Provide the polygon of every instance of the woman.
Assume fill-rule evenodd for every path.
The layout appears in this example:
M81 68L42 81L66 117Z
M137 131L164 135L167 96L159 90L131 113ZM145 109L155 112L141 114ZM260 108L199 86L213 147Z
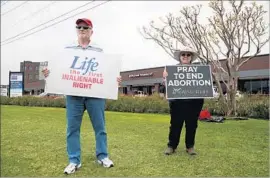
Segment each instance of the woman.
M190 155L196 155L196 152L194 150L195 138L198 120L199 115L204 103L204 99L178 99L174 100L169 100L170 114L171 118L170 125L169 137L169 141L167 145L168 146L165 152L166 155L170 155L174 153L179 143L181 133L184 121L185 123L186 131L185 142L186 148L186 152ZM190 65L197 57L196 53L189 49L184 50L175 52L175 59L180 62L178 65ZM166 68L163 73L164 80L168 74L167 73Z

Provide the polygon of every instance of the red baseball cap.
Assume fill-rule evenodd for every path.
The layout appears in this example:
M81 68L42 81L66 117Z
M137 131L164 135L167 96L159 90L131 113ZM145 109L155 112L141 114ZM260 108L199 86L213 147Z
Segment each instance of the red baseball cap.
M77 26L80 22L83 22L87 24L88 26L93 27L91 20L90 20L86 18L81 18L76 21Z

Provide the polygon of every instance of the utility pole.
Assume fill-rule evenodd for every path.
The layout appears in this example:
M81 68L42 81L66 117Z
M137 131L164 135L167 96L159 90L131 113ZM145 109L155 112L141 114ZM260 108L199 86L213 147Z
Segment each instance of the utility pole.
M25 67L25 59L23 62L23 86L26 86L25 85L25 70L26 72ZM26 91L23 91L23 95L25 92ZM24 88L25 87L23 87L23 88Z

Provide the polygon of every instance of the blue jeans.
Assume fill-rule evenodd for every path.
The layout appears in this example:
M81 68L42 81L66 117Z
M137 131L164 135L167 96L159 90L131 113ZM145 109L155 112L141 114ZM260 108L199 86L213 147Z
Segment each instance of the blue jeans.
M107 149L107 134L105 128L105 118L104 114L105 108L105 99L95 98L82 97L72 96L66 96L66 103L67 125L67 133L66 137L67 141L67 150L68 156L70 163L77 163L75 164L81 163L81 156L80 135L80 131L82 119L85 110L87 110L89 116L95 133L96 145L96 155L98 159L102 159L108 156Z

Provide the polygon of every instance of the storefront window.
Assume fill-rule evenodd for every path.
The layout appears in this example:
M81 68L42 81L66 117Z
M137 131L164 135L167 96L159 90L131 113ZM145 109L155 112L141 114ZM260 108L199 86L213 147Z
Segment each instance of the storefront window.
M123 94L128 94L127 89L127 87L123 87L121 91L122 91Z
M269 94L269 79L264 79L260 80L249 80L238 82L240 83L244 83L243 88L239 86L240 90L242 89L243 92L246 92L252 94L262 93L265 94Z
M161 85L159 89L160 94L161 93L165 93L165 86L163 85Z
M261 84L262 90L261 92L264 94L269 94L269 84L270 80L264 79L266 80L262 80Z
M257 81L251 81L252 88L251 92L253 93L251 94L256 94L260 92L261 92L261 81L259 80Z
M250 93L252 90L251 82L249 81L245 81L244 84L244 92Z

